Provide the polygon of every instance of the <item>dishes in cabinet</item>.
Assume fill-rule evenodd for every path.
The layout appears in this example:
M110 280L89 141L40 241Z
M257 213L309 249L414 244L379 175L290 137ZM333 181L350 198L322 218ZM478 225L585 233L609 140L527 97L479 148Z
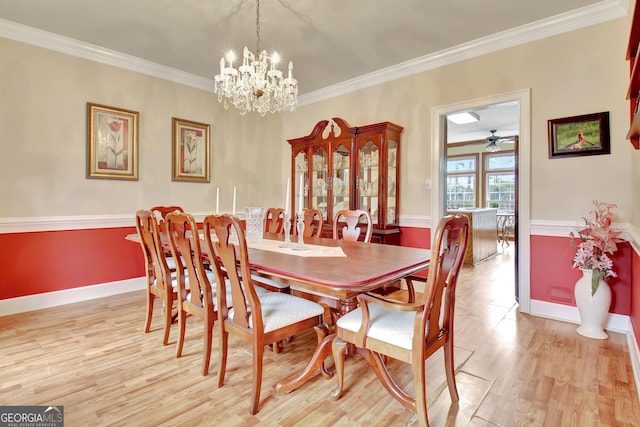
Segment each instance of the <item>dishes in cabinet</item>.
M344 190L344 183L342 179L338 178L334 178L333 181L333 188L334 196L338 196L343 194Z
M342 156L340 155L335 155L333 158L333 168L335 169L339 169L342 165Z
M395 148L389 150L389 156L388 163L390 167L395 167L396 165L397 148Z
M389 207L387 210L387 222L390 223L394 223L395 221L395 208L393 207Z
M304 156L297 156L295 161L296 169L297 171L301 172L306 171L307 167L306 162L306 160Z
M336 203L334 209L335 212L340 211L338 210L348 209L348 201L343 201Z
M314 187L314 191L316 191L321 195L326 195L327 190L326 189L326 184L324 179L315 179L313 183Z
M319 155L313 155L313 164L314 170L319 170L323 169L325 161L324 162L324 157Z
M395 196L396 190L396 183L395 179L391 176L389 176L388 179L388 195L391 196Z

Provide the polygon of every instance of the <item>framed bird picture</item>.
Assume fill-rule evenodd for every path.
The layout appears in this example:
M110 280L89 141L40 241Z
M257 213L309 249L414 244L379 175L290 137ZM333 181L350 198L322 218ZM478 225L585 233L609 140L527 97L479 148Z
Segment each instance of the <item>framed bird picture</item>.
M591 155L610 154L610 141L609 112L602 112L591 114L548 120L548 130L549 158L583 156Z

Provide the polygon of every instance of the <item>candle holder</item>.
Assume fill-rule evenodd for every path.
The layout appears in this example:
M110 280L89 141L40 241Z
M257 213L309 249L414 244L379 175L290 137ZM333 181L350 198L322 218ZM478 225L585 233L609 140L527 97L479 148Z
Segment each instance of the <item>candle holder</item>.
M283 221L284 237L284 242L278 247L285 248L293 248L294 244L290 241L291 221L288 215L289 214L285 214L285 217Z
M302 212L303 211L301 211L298 216L297 225L298 239L298 243L294 245L293 245L292 249L300 251L307 250L308 248L304 243L304 230L305 226L304 221L304 216Z

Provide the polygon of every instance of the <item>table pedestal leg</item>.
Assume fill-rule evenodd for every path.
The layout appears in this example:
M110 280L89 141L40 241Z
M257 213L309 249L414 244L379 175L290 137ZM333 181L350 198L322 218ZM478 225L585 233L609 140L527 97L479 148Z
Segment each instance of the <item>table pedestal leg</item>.
M320 369L324 371L323 365L324 361L332 352L332 341L336 335L334 333L325 337L317 347L310 361L301 373L283 380L276 385L276 392L281 393L288 393L295 390L311 378L317 369Z

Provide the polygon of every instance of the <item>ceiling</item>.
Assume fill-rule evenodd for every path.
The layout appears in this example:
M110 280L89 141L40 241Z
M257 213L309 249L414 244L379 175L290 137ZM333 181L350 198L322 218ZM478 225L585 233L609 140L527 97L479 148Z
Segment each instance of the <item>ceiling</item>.
M427 58L439 58L464 46L495 43L496 34L513 39L527 29L552 25L572 20L583 26L606 20L611 4L627 13L628 0L538 0L534 1L492 0L473 1L465 0L321 0L260 0L261 47L272 53L276 49L284 62L292 59L301 97L337 85L345 92L359 79L392 69L391 78L403 75L393 69L400 64L411 64ZM23 30L39 29L53 34L38 32L37 38L65 36L64 42L81 42L83 47L115 58L125 56L144 60L168 69L211 80L219 71L220 58L231 48L239 55L245 45L252 51L256 51L256 5L254 0L75 0L0 0L0 36L11 38L17 24ZM504 128L496 124L484 128ZM597 16L589 21L586 16Z
M495 135L505 137L519 135L519 106L517 102L506 102L487 106L467 111L473 112L480 118L477 122L462 124L456 124L451 121L447 121L447 143L453 143L467 141L475 141L485 139L491 135L489 131L493 129L496 130Z

